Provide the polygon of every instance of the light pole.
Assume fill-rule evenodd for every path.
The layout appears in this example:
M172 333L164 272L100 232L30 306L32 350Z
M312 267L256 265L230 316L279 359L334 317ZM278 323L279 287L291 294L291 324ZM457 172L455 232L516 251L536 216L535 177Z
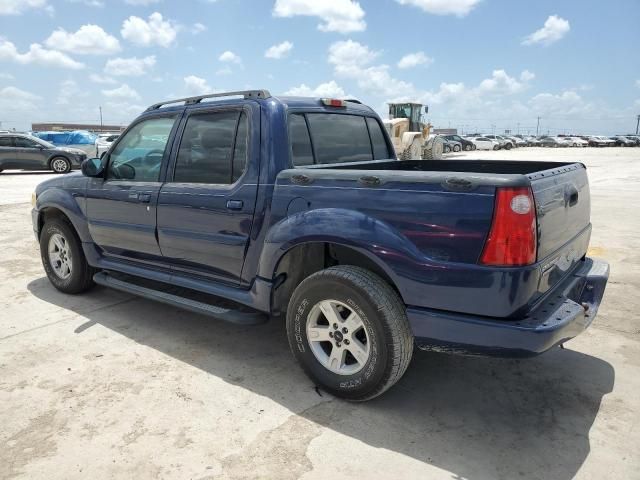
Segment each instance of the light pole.
M540 118L538 115L537 119L536 136L540 135L539 134L539 130Z
M636 131L636 135L640 134L639 133L640 121L640 115L637 115L637 120Z
M100 106L99 105L100 122L101 132L103 129L103 122L102 111L102 107Z

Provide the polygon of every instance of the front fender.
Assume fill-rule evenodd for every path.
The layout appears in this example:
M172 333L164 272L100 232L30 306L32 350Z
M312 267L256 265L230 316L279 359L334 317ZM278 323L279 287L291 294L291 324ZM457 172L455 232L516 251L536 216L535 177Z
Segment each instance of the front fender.
M259 266L259 277L271 279L280 260L292 248L305 243L326 242L350 247L367 256L379 266L395 281L396 275L389 265L391 259L396 261L400 258L410 258L416 262L422 255L411 241L387 223L353 210L333 208L326 208L297 213L284 219L272 226L267 235Z
M82 242L92 242L91 237L89 233L87 220L85 212L85 197L81 189L75 189L69 190L58 188L49 188L40 193L37 198L36 207L38 214L38 220L40 220L44 210L48 208L54 208L64 213L73 225Z

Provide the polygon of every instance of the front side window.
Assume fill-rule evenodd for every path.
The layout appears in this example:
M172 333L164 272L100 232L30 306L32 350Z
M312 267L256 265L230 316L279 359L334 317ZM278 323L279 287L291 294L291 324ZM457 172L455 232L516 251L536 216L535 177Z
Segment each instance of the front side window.
M158 181L161 167L170 134L176 120L174 116L169 117L161 117L144 120L132 127L116 145L109 157L107 178L139 181L154 182Z
M227 111L196 114L189 117L183 134L178 153L173 182L188 183L227 184L234 183L242 174L246 168L248 144L248 121L246 113L237 111Z
M13 145L12 138L10 137L0 137L0 147L12 147Z

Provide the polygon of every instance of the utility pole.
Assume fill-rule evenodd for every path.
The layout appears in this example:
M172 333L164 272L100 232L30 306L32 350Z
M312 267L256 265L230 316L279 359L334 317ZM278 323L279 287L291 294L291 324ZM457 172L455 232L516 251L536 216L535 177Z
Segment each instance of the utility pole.
M517 133L519 136L520 132L520 124L518 121L517 126Z
M102 111L102 107L100 106L99 105L100 122L101 132L103 128L103 122Z
M496 125L495 124L491 124L492 131L492 135L495 135L495 129Z
M540 118L542 117L538 116L537 119L536 136L540 135L539 134L539 130Z
M637 115L637 119L636 134L637 135L639 134L640 120L640 115ZM0 124L1 126L1 122Z

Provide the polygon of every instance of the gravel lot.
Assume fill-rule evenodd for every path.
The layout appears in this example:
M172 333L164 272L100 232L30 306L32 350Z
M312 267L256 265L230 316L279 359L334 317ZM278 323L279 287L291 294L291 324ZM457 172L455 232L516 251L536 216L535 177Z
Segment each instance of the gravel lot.
M44 275L29 219L29 198L34 186L51 175L3 172L0 178L0 478L240 478L308 479L325 478L532 479L640 479L640 321L636 312L640 309L640 148L576 149L522 148L514 151L460 153L449 158L550 159L585 162L591 178L593 235L590 255L607 259L613 269L604 302L593 327L565 347L528 361L470 358L418 352L403 380L383 397L365 404L349 404L317 391L290 356L282 325L275 321L259 327L234 326L102 288L81 296L65 296L52 288Z

